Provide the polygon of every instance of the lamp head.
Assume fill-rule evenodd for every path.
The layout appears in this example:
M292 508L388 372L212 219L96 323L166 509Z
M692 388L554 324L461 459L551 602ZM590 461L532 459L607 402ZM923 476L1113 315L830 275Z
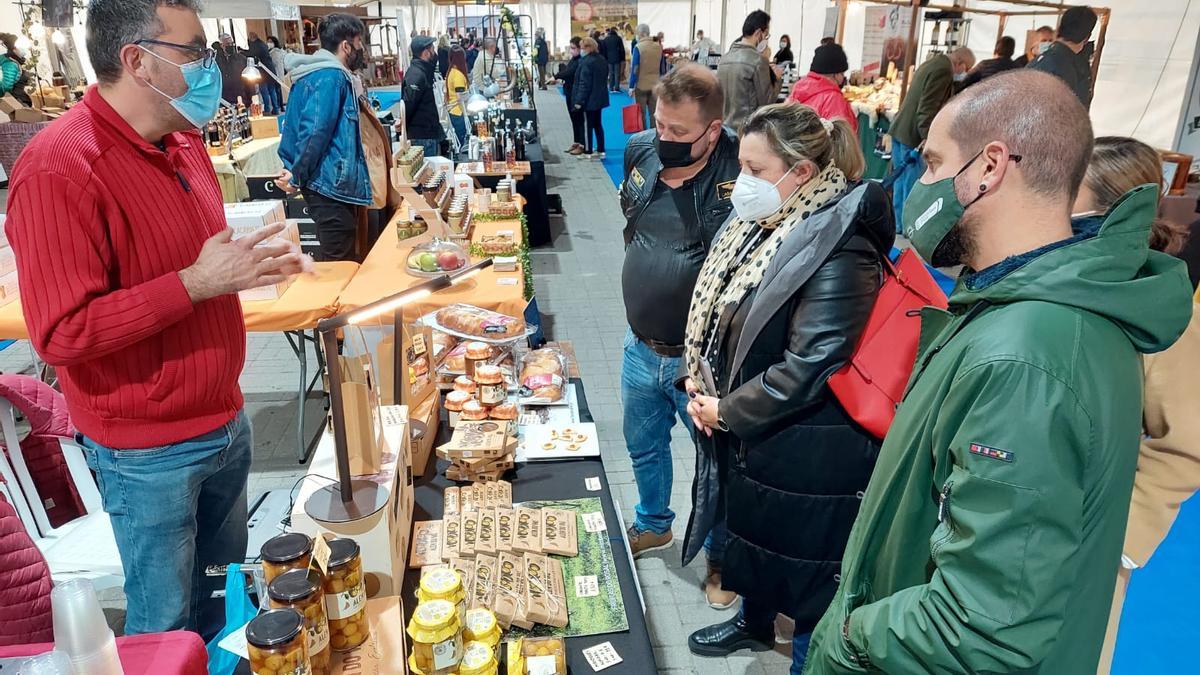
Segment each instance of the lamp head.
M252 57L248 57L246 66L243 70L241 74L242 79L252 83L258 82L262 80L262 74L257 65L256 60Z

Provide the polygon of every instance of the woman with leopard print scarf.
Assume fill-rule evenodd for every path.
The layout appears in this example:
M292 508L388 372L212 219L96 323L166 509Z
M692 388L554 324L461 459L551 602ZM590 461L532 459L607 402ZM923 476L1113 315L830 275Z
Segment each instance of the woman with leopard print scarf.
M877 443L850 420L825 385L828 377L848 361L864 328L882 282L881 257L889 252L895 228L887 194L876 182L859 183L864 161L856 136L845 122L823 120L807 105L781 104L762 107L744 123L739 154L742 170L732 197L736 213L719 232L700 274L690 308L680 383L692 398L688 407L697 431L698 459L691 520L685 544L685 561L695 555L713 523L726 515L729 535L723 559L722 586L744 597L738 616L691 634L688 647L697 655L721 657L740 649L771 649L775 614L782 613L796 620L792 673L801 670L810 632L833 598L844 547L878 451Z

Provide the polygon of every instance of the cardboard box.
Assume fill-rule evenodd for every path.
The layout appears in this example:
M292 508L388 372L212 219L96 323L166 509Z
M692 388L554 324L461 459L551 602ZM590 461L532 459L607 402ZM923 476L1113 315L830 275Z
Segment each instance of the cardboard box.
M400 598L396 596L367 600L366 615L369 631L367 640L357 648L343 653L333 652L331 675L394 675L408 672L407 660L408 650L403 608Z
M535 554L524 554L526 581L526 618L531 622L559 627L566 626L566 606L565 591L562 586L562 576L561 567L557 561L543 555ZM557 566L559 582L558 589L554 586L552 569Z
M379 511L349 522L317 521L304 508L315 491L330 483L315 477L337 475L333 438L331 433L324 434L310 461L308 479L300 482L291 513L292 530L314 536L323 533L354 539L360 546L368 597L399 595L406 570L415 504L410 470L407 464L409 431L407 411L401 405L383 410L385 450L380 472L368 478L387 493L387 503Z
M414 524L412 536L412 546L408 562L410 568L423 567L440 563L442 559L441 553L443 533L441 520L435 521L419 521Z
M461 537L461 518L458 516L445 516L443 519L443 525L444 533L441 546L441 559L448 561L458 557Z
M547 508L542 510L542 537L541 544L543 552L568 557L576 557L578 553L577 528L577 514L573 511Z
M276 174L267 174L265 175L247 175L246 179L250 200L286 200L289 195L285 193L275 184ZM295 217L290 214L286 214L288 218Z
M27 109L25 105L18 100L11 94L6 94L2 97L0 97L0 111L11 116L12 114L18 110Z
M9 114L13 122L20 123L39 123L48 121L48 118L40 111L29 108L23 108L14 111Z
M517 508L515 512L515 524L512 548L513 552L528 553L541 553L542 549L542 515L540 509Z
M438 449L454 460L461 460L485 458L498 458L504 454L508 444L508 422L491 420L478 422L460 421L452 436L451 441Z
M486 508L480 511L478 520L479 526L478 535L475 542L475 547L476 555L494 555L497 553L496 512L494 508Z
M233 236L235 240L248 235L266 226L287 220L283 200L275 200L255 201L223 204L227 225L234 230ZM299 243L298 230L294 240Z
M495 597L494 578L498 561L495 556L487 555L478 555L475 560L474 577L474 586L469 596L469 608L483 608L491 610L494 604Z
M443 494L443 516L456 515L460 514L460 488L456 487L447 487Z
M289 220L296 223L300 246L302 252L315 256L321 252L321 244L317 232L317 225L314 220L307 218L289 218Z
M280 135L279 121L277 117L250 117L251 136L255 139L262 139L276 137Z
M441 393L435 390L432 396L425 401L418 404L413 415L414 420L422 422L426 428L424 435L412 443L412 464L414 476L423 476L428 469L436 440L440 424L440 409Z
M513 625L527 629L533 626L525 618L526 584L524 562L521 556L510 553L500 553L498 557L495 591L494 612L499 623L506 629Z
M306 219L311 219L312 217L301 193L295 193L288 196L284 199L285 214L287 218Z
M455 557L450 559L448 566L459 573L467 601L468 606L477 585L476 574L477 562L473 559Z
M512 552L515 530L515 512L512 508L498 507L496 510L496 545L497 553L504 552Z
M459 541L459 557L470 558L474 558L476 554L476 547L479 530L479 521L480 513L473 511L462 513L460 517L461 523L461 535Z

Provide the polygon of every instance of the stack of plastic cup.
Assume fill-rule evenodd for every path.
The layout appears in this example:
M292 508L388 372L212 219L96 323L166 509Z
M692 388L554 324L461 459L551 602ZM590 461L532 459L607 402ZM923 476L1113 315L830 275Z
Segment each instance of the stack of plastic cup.
M68 655L75 674L100 675L123 675L123 670L119 660L113 632L107 625L96 594L90 581L80 579L66 581L55 586L51 593L55 647Z
M73 670L69 657L62 651L55 649L48 652L26 659L17 665L16 675L73 675Z

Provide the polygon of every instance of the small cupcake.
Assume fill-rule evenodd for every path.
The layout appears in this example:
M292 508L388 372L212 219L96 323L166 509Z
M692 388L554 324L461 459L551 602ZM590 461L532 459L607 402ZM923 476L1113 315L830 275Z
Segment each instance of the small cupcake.
M475 381L464 375L454 379L453 387L456 392L465 392L471 395L475 394L477 389L477 385Z
M476 368L475 381L482 385L494 385L503 383L503 375L499 366L491 365L481 365Z
M492 354L492 347L486 343L475 341L466 343L466 358L479 360L491 358Z
M491 419L512 421L517 419L518 415L517 404L510 402L506 402L496 406L491 410L490 415Z
M478 401L472 399L463 404L460 416L460 420L465 421L482 421L488 419L489 410Z
M473 401L473 394L462 391L450 391L446 395L442 406L447 410L451 427L456 426L460 418L464 405L469 402Z

